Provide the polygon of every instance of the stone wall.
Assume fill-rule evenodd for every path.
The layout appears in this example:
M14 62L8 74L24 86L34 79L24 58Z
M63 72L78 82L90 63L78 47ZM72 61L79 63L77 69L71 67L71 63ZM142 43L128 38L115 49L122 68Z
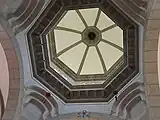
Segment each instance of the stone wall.
M17 106L19 97L20 85L20 79L19 68L19 64L15 50L12 44L12 43L11 39L12 40L8 35L2 26L0 24L0 42L3 48L7 59L9 74L9 91L7 105L5 109L4 116L3 114L2 120L8 119L6 120L12 120L14 116Z
M160 23L160 0L153 0L153 6L151 2L150 7L149 5L150 9L148 16L148 23L146 29L146 35L144 43L144 72L145 76L147 93L148 99L148 103L151 116L151 120L160 120L160 96L159 79L158 75L159 71L158 66L159 63L158 58L159 54L159 50L158 50L160 46L158 45L160 44L159 41Z

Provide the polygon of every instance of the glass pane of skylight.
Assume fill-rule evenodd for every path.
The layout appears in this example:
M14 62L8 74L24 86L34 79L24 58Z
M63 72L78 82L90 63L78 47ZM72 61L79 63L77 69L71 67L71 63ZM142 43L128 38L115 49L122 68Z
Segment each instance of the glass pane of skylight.
M102 33L102 38L115 44L123 48L123 30L117 26L117 27L111 29Z
M93 8L89 9L81 9L80 11L86 22L88 26L93 26L95 22L97 16L98 10L98 8Z
M84 75L87 74L104 74L103 68L98 54L95 47L90 47L88 51L88 53L85 60L84 64L82 68L81 75L84 74Z
M78 45L66 52L60 56L58 58L64 63L71 69L76 73L77 73L78 69L84 54L85 48L86 50L86 45L83 43L82 43Z
M62 30L54 30L55 36L55 40L57 53L73 44L81 40L81 35L76 33L66 31Z
M102 12L101 12L99 20L97 24L97 27L101 30L110 26L114 24L115 24L107 15Z
M115 65L115 63L123 54L123 52L119 50L114 47L111 46L106 43L102 42L101 41L98 45L99 48L104 60L106 67L107 70L109 70L114 63Z
M71 10L70 12L69 10L57 26L65 27L76 30L82 31L86 28L85 27L83 23L80 18L76 12L77 11Z

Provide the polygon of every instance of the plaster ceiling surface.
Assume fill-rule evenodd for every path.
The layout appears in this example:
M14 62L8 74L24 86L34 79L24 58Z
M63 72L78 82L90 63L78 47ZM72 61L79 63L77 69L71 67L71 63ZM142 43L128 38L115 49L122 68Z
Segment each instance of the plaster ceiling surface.
M111 1L105 1L101 0L97 1L89 1L85 2L82 0L78 1L76 0L73 2L62 0L56 0L55 2L51 1L50 2L41 15L31 28L27 34L33 72L33 76L39 81L55 93L66 102L87 101L109 101L114 95L114 91L119 91L125 85L137 74L139 69L138 58L138 25L135 23L111 3Z

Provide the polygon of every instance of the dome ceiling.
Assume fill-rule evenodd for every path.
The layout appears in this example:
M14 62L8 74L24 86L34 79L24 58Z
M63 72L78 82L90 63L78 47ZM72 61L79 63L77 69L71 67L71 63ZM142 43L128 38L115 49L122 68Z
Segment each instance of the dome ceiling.
M119 27L103 12L98 8L89 8L91 9L68 10L56 26L54 26L52 30L47 34L48 42L48 52L49 50L51 55L50 60L50 65L53 66L53 70L55 68L53 64L56 64L60 68L67 74L76 81L79 81L77 84L100 84L106 80L106 76L114 72L115 67L119 68L120 66L124 64L123 47L123 30ZM69 79L67 80L71 83L74 83ZM100 81L95 81L100 77ZM81 75L83 77L81 80ZM79 82L82 80L84 82ZM98 75L97 77L96 79L96 75Z
M69 0L66 4L66 0L56 0L55 2L51 1L51 2L28 33L28 41L30 50L33 73L34 77L55 93L66 102L107 101L111 99L114 95L114 91L118 91L138 73L138 26L131 20L127 16L122 14L110 1L103 1L73 0L75 1Z

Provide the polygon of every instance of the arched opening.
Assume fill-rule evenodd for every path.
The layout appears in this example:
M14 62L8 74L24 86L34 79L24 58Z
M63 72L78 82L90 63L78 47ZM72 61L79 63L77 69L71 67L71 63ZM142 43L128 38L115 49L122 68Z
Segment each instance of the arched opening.
M4 105L6 106L8 97L9 87L9 76L8 65L6 56L3 48L0 42L0 87L2 95L4 101Z
M158 58L158 64L157 62L158 66L158 78L160 78L160 35L159 33L158 42L158 54L157 52L158 56L157 54ZM160 79L158 79L159 85L159 89L160 87Z
M17 105L21 103L18 103L19 98L20 86L20 78L19 67L19 63L14 46L13 45L12 40L9 35L7 31L6 30L10 28L8 28L3 27L0 23L0 85L1 93L1 98L3 98L3 103L4 108L1 114L2 120L7 119L13 119L14 115L16 112ZM4 27L5 26L4 24L6 23L3 23ZM12 115L9 114L12 112ZM18 117L17 114L16 116ZM10 34L12 34L11 32ZM17 110L19 110L18 108Z

